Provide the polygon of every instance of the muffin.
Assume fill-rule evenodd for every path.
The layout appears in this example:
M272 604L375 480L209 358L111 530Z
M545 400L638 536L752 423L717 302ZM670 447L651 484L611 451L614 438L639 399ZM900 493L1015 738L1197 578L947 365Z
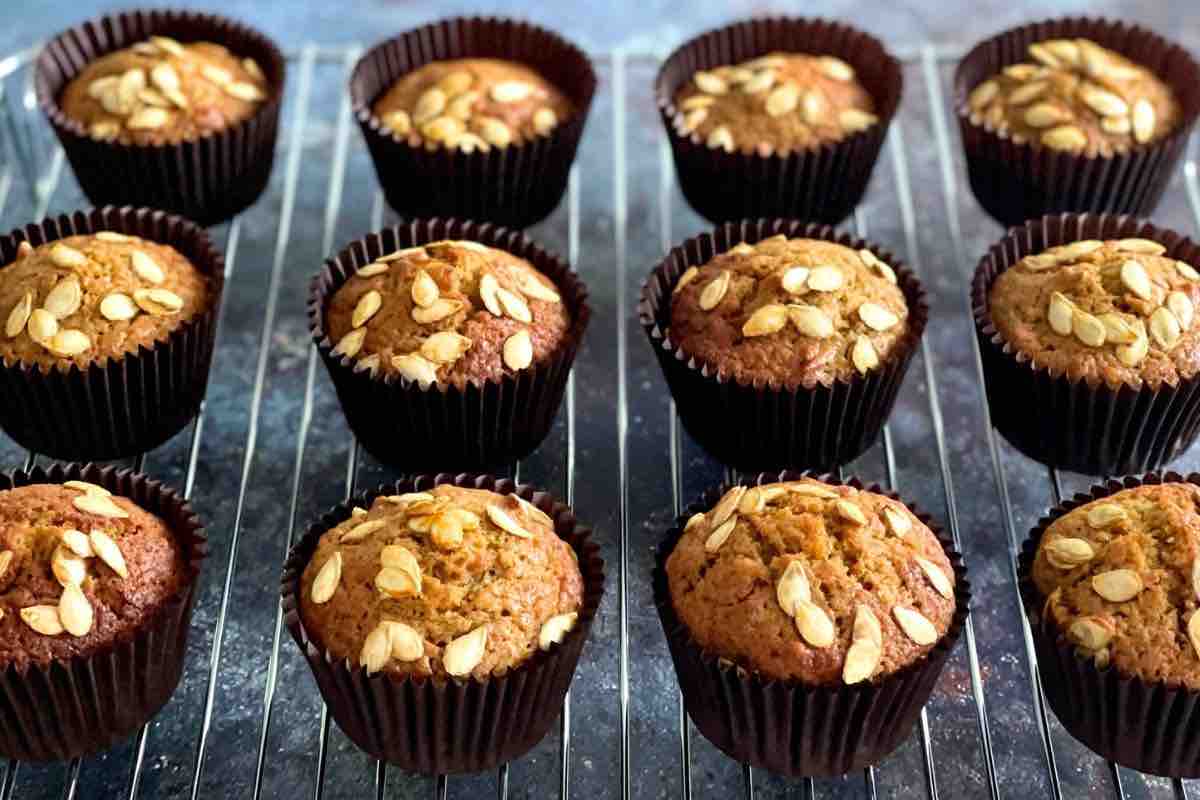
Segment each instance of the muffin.
M784 217L835 223L846 217L862 197L900 95L903 80L899 64L876 39L847 26L820 20L778 18L753 20L712 31L683 44L663 64L656 83L657 101L671 143L682 191L694 210L714 222L755 217Z
M923 517L896 498L853 482L847 485L786 473L782 476L760 475L752 484L721 488L698 505L661 548L656 593L689 714L706 736L731 757L792 776L847 773L886 756L906 737L962 627L967 595L958 561ZM878 725L861 725L851 737L829 737L827 728L851 718L878 720Z
M65 31L45 46L37 61L36 80L40 101L85 192L93 203L146 205L182 214L205 225L227 220L254 201L264 189L271 170L284 74L283 56L265 37L249 28L215 15L170 11L132 12L112 15Z
M458 217L524 228L546 217L561 199L596 86L596 74L584 53L560 36L530 24L503 19L474 17L444 20L415 29L378 44L360 59L349 78L353 105L388 203L403 217Z
M1011 233L984 258L975 279L976 320L994 424L1019 450L1050 465L1100 474L1119 474L1160 464L1191 442L1200 413L1188 398L1200 367L1200 339L1195 326L1195 308L1200 299L1199 251L1176 235L1121 218L1065 216L1045 218ZM1026 414L1031 399L1041 412Z
M959 65L956 80L958 109L972 187L984 209L1006 225L1055 211L1104 211L1147 214L1156 206L1200 107L1200 68L1187 53L1142 28L1098 20L1066 19L1030 25L1003 33L978 45Z
M431 62L402 77L373 104L372 111L392 133L407 140L413 146L440 147L470 152L519 146L537 137L548 135L573 113L570 100L538 72L519 62L488 58L467 58Z
M415 771L445 773L487 769L531 749L554 722L599 601L603 576L596 552L564 506L528 488L481 476L420 477L357 499L361 505L340 507L315 526L290 555L282 584L289 629L308 657L332 714L351 739L372 755Z
M355 242L329 261L313 281L309 305L310 329L333 381L350 426L363 445L380 460L411 470L440 469L454 470L509 463L528 454L547 434L559 407L570 368L590 315L585 291L567 265L521 235L494 226L431 219L398 226Z
M918 281L888 253L825 228L782 221L759 221L725 226L675 248L648 279L639 312L687 431L717 458L741 469L791 466L830 467L853 459L873 442L885 420L929 313Z
M0 681L6 697L24 699L6 715L12 725L0 724L0 753L9 758L46 760L76 757L112 746L149 720L168 699L180 677L194 586L204 547L198 520L174 493L133 473L70 465L43 472L6 474L0 481ZM44 717L44 708L61 709L51 725ZM60 680L56 675L88 675L84 680Z
M1170 474L1104 485L1051 511L1035 530L1022 558L1022 589L1035 634L1042 679L1051 706L1069 731L1093 750L1132 769L1175 777L1200 776L1200 720L1194 708L1200 687L1200 583L1200 493L1195 474L1186 479Z
M356 360L355 368L377 375L396 375L419 384L446 383L461 387L470 382L499 381L547 360L562 344L571 327L571 318L554 283L523 258L475 242L445 240L390 253L360 269L332 295L326 314L326 330L337 344L332 352Z
M25 448L59 458L108 460L152 449L184 427L197 411L206 386L223 280L223 261L202 229L179 218L145 210L106 208L50 219L0 238L0 318L5 323L0 340L0 391L8 400L0 411L0 425Z

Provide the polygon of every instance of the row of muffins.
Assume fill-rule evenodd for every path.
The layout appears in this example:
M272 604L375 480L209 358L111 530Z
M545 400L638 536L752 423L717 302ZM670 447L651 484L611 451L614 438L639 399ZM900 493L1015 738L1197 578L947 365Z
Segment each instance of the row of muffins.
M172 211L209 225L232 216L258 198L270 173L284 81L284 57L266 37L242 25L213 15L158 11L124 13L78 26L55 37L38 57L36 83L40 103L92 203L147 206ZM1149 213L1156 206L1200 110L1200 66L1181 48L1143 28L1099 20L1061 19L1026 25L981 42L962 59L956 72L955 101L971 186L984 210L1007 225L1055 212ZM847 25L819 20L775 18L742 22L703 34L679 47L663 64L654 87L685 198L710 221L780 217L838 223L861 201L902 92L902 66L876 39ZM598 80L585 54L564 39L537 26L500 19L464 18L436 22L381 43L365 54L352 71L348 90L388 203L403 216L464 218L522 227L544 218L561 199Z

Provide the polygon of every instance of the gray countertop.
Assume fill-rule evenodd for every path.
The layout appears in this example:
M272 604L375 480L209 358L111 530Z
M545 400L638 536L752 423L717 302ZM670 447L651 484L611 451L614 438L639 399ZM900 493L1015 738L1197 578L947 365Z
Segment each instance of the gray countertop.
M127 797L135 766L139 797L252 797L258 775L264 797L367 797L376 789L377 767L332 726L321 758L321 702L303 660L285 632L278 643L276 582L287 542L344 495L354 445L322 367L313 361L303 311L307 282L328 252L395 216L382 210L370 161L342 102L347 59L337 50L308 51L306 41L335 47L363 43L435 17L476 10L459 2L268 3L237 0L221 10L256 24L295 52L275 172L268 192L234 224L215 227L215 239L232 250L232 269L194 475L193 503L207 521L213 549L195 617L186 675L174 698L148 729L141 759L136 740L74 765L0 765L0 798ZM576 365L574 498L578 516L595 527L609 566L608 592L574 684L569 785L573 797L621 797L620 558L626 559L630 797L679 797L682 779L676 683L650 593L651 550L673 515L670 403L657 366L634 316L638 287L666 246L708 228L681 200L665 152L650 88L657 65L652 54L740 14L798 11L784 3L696 4L619 0L600 8L562 3L495 3L487 9L532 18L564 33L594 52L602 82L579 155L573 195L531 234L561 253L574 252L596 312ZM978 673L999 792L1006 797L1051 797L1009 561L1009 535L988 449L966 306L967 275L1001 228L982 215L966 185L955 132L939 125L953 61L933 59L921 44L964 45L1011 24L1052 13L1095 12L1137 20L1200 50L1200 18L1193 3L977 1L955 10L929 0L888 3L828 2L804 10L854 21L908 54L904 102L858 218L867 235L914 265L932 294L926 353L913 364L890 425L899 491L944 521L955 511L973 584ZM967 647L960 643L928 707L928 745L941 798L988 797L990 786ZM19 49L111 3L19 0L0 37L0 51ZM1063 732L1051 715L1051 741L1065 798L1117 796L1110 767ZM1000 443L1000 458L1018 540L1052 500L1048 472ZM692 730L690 784L695 797L727 798L744 792L743 771ZM509 796L545 798L559 794L559 734L555 732L507 772ZM873 776L880 797L922 797L929 790L921 728ZM565 496L568 422L565 408L547 443L519 466L520 478ZM722 470L683 435L680 459L684 503L721 478ZM1154 220L1195 238L1200 224L1180 170ZM145 469L181 487L188 475L190 430L145 458ZM32 220L39 205L9 159L13 183L0 212L0 228ZM433 780L387 770L382 789L389 798L427 797L439 789ZM1130 798L1175 798L1172 783L1120 770L1121 787ZM65 168L41 204L55 213L87 204ZM496 795L500 776L491 774L449 779L448 797ZM814 782L820 798L870 796L863 775ZM807 796L807 785L756 772L752 778L759 797ZM882 482L886 473L881 443L846 470ZM394 474L363 454L354 477L358 487L372 487ZM44 176L56 165L44 123L32 117L41 155L33 166ZM27 455L0 435L0 464L19 467ZM1080 491L1090 480L1063 474L1064 492ZM931 411L934 400L944 423L944 453ZM1197 469L1200 454L1193 450L1176 466Z

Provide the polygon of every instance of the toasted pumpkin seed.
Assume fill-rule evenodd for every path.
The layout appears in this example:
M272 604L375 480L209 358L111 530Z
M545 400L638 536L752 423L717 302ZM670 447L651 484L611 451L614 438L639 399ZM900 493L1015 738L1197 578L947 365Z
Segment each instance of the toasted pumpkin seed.
M578 612L569 612L556 615L548 619L542 626L539 633L539 647L543 650L549 650L552 645L561 643L566 634L574 627L578 618Z
M938 633L934 624L918 611L904 606L894 606L893 611L893 616L905 634L915 643L922 646L932 645L938 638Z

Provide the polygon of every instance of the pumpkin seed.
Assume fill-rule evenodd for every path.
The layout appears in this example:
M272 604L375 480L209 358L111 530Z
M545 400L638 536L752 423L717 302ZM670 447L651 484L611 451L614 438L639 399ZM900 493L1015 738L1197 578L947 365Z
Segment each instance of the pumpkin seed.
M132 113L126 122L126 127L132 130L155 130L168 124L170 120L170 112L162 108L153 106L146 106Z
M335 552L321 567L311 586L311 601L317 604L324 604L332 598L338 587L341 575L343 558L341 552Z
M827 648L833 644L836 638L836 632L833 621L823 609L811 602L799 601L796 606L794 614L796 626L802 638L811 646L821 649Z
M521 293L529 298L551 303L561 303L561 296L532 275L522 275L518 280L518 288Z
M1095 557L1095 551L1091 544L1083 539L1068 537L1061 537L1048 542L1043 549L1048 563L1059 570L1070 570L1088 563Z
M1087 510L1086 519L1089 526L1098 529L1102 529L1120 521L1127 519L1127 515L1123 508L1114 504L1106 503L1092 506Z
M1120 96L1093 84L1085 83L1079 90L1080 99L1090 108L1102 117L1120 117L1129 114L1129 106Z
M545 136L549 134L558 124L558 119L556 113L548 107L537 109L532 118L532 123L535 131L538 135Z
M673 289L672 294L677 294L687 285L695 279L699 275L699 271L696 266L690 267L681 274Z
M1100 347L1104 344L1106 337L1106 330L1104 325L1097 317L1076 308L1072 318L1072 329L1076 337L1086 345L1093 347Z
M406 136L412 129L412 122L408 113L403 110L396 110L385 115L382 120L385 126L391 130L394 135L401 136Z
M486 513L490 521L502 530L513 535L526 539L530 539L534 538L532 534L523 527L507 512L499 506L494 504L486 506Z
M978 111L991 102L997 95L999 91L999 86L997 82L993 80L986 80L974 88L968 96L968 104L970 108Z
M533 349L531 338L528 330L521 330L504 340L502 356L504 363L508 368L517 371L525 369L532 363Z
M424 656L425 652L424 638L417 630L402 622L390 620L380 624L386 625L390 647L390 656L398 661L405 662L410 662L418 660Z
M528 324L532 322L532 314L526 302L521 296L502 287L496 289L496 298L504 312L507 316L517 321Z
M1149 330L1158 345L1165 350L1171 350L1180 340L1182 333L1179 322L1174 314L1168 308L1160 307L1153 312L1150 319Z
M868 520L861 508L848 500L840 499L835 504L835 509L840 516L847 521L859 526L867 525Z
M33 296L32 292L26 292L20 301L15 304L10 312L6 322L5 333L8 338L16 338L26 326L32 312Z
M90 532L89 539L92 548L97 558L123 579L128 578L128 571L126 562L118 544L104 531L95 529ZM78 508L79 500L89 497L86 495L81 498L76 498L75 503ZM129 516L123 512L124 516ZM113 508L117 508L114 504Z
M40 634L50 636L60 635L64 629L61 623L57 607L50 605L36 605L22 608L19 613L20 617L31 629Z
M1135 141L1140 144L1148 143L1154 136L1156 125L1156 112L1149 100L1142 98L1135 102L1132 113L1132 124Z
M444 668L448 674L457 677L465 676L472 672L481 662L486 650L488 627L483 625L448 643L444 649L442 655Z
M918 645L925 646L934 644L938 638L938 633L935 626L921 613L913 609L902 606L895 606L892 613L898 624L908 638Z
M349 358L354 358L361 349L366 337L367 332L367 328L357 328L344 335L337 343L332 351L332 355L345 356Z
M1066 122L1071 119L1071 113L1054 104L1042 102L1030 106L1023 115L1024 122L1028 125L1035 128L1046 128Z
M64 268L73 269L81 268L87 266L88 262L87 256L82 252L72 247L59 243L55 243L51 248L49 254L51 260L56 266Z
M740 485L732 488L721 498L711 512L710 528L717 528L732 516L740 504L741 500L748 488Z
M716 552L725 543L736 527L737 517L731 517L709 534L705 541L705 550L708 552ZM703 513L693 516L693 520L699 518L699 522L703 522L704 518ZM689 519L689 527L692 521Z
M443 298L439 298L427 307L415 306L411 311L410 315L412 319L420 324L434 324L459 312L465 307L462 301Z
M767 97L765 103L765 109L769 117L778 117L792 112L798 107L800 100L800 89L795 83L786 83L772 90Z
M883 512L884 519L892 533L901 538L905 537L912 529L912 522L907 514L889 505L884 507Z
M1136 296L1144 300L1153 300L1153 287L1149 276L1143 265L1138 261L1131 258L1123 262L1120 271L1120 277L1123 285Z
M858 307L858 315L862 322L875 331L886 331L899 323L899 316L880 304L869 302L865 302Z
M541 627L539 634L539 647L543 650L549 650L552 645L561 643L566 634L574 627L578 618L578 612L570 612L556 615L548 619Z
M1008 104L1014 106L1020 106L1028 104L1039 98L1046 90L1048 85L1044 82L1032 82L1024 85L1013 90L1008 97Z
M918 556L915 560L933 587L939 594L948 599L954 598L953 584L942 569L932 561Z
M878 117L871 113L855 108L847 108L839 112L838 119L839 124L846 133L855 133L863 131L875 125L878 121Z
M1112 623L1105 619L1097 617L1083 617L1073 622L1068 629L1068 636L1078 644L1090 650L1097 650L1108 645L1115 633Z
M376 574L374 581L374 586L379 593L393 599L401 599L414 596L419 593L418 587L410 574L403 570L389 567L385 567Z
M452 331L442 331L431 335L421 344L420 352L423 357L432 362L442 364L453 363L463 356L472 346L472 340L467 337Z
M1173 291L1168 295L1166 305L1179 322L1180 328L1184 331L1190 329L1194 318L1194 306L1188 295L1180 291Z
M107 295L101 302L99 308L101 314L107 319L113 321L121 321L131 319L138 314L138 309L132 298L125 294L117 292Z
M742 332L745 337L754 337L772 334L782 330L788 323L788 312L786 306L779 304L768 304L757 309L747 320L743 326Z
M1094 591L1105 600L1118 603L1127 601L1134 598L1143 590L1144 584L1139 574L1131 569L1118 569L1100 573L1094 576L1091 583Z
M708 95L724 95L728 90L728 84L724 79L710 72L698 71L693 75L693 81L698 89Z
M161 284L165 279L165 272L159 264L148 254L140 250L133 250L130 254L130 264L132 269L139 278L153 284Z
M143 311L156 316L166 316L177 313L182 309L184 302L182 298L170 290L161 288L152 288L150 289L136 289L133 294L134 301Z
M72 501L75 508L82 512L106 518L128 518L128 513L117 505L111 498L92 494L86 494L75 497ZM92 546L100 554L96 546L95 537L93 535Z
M842 287L844 283L843 273L835 267L829 266L819 266L812 269L808 278L808 288L820 292L832 292Z
M1075 307L1062 293L1056 291L1052 294L1047 311L1047 320L1053 330L1060 335L1067 336L1072 335Z
M403 378L423 386L437 382L437 367L418 353L412 353L401 355L393 356L391 364Z
M700 295L698 301L699 307L703 310L707 311L716 307L724 297L730 284L731 274L728 270L723 270L718 276L705 286Z
M1049 148L1070 151L1082 150L1087 144L1086 134L1079 128L1073 125L1061 125L1044 132L1041 137L1041 143Z
M518 102L529 96L534 90L533 85L520 81L503 81L494 85L490 92L491 98L498 103L507 103Z
M824 339L834 335L834 323L821 308L809 305L794 304L788 306L789 317L798 330L804 335L819 339Z
M369 675L380 671L387 663L391 655L392 645L389 627L386 623L380 623L365 638L359 661L360 666L364 667Z
M706 146L710 149L721 149L730 153L734 151L735 145L732 133L727 126L721 125L711 131L706 140Z
M879 365L880 359L871 341L868 337L861 335L855 340L851 354L851 360L857 370L861 374L865 374Z
M352 312L351 321L353 328L363 327L380 309L382 304L382 296L377 290L371 290L361 296Z
M811 585L803 566L799 560L790 560L785 568L776 585L776 599L781 609L789 616L794 616L798 604L811 602Z

